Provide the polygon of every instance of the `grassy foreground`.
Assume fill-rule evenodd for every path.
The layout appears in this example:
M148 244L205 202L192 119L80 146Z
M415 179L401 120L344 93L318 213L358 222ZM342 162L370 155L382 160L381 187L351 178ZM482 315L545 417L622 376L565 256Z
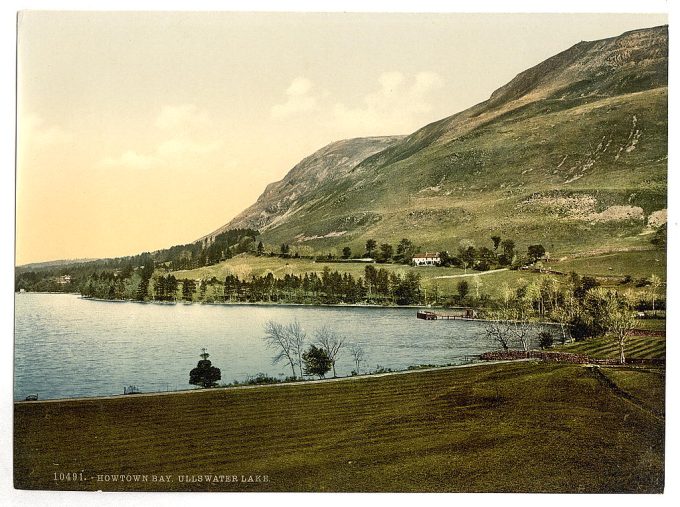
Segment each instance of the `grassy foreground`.
M408 374L319 384L246 389L223 389L159 396L15 404L15 487L27 489L205 491L417 491L494 492L662 492L664 481L663 373L621 368L611 377L621 388L614 389L589 367L562 364L516 363L416 372ZM634 400L649 399L649 406L620 395L626 385L634 389ZM82 471L83 481L61 480L61 474ZM206 474L229 476L235 482L208 482ZM113 482L112 475L128 476L121 482ZM186 482L202 474L202 482Z

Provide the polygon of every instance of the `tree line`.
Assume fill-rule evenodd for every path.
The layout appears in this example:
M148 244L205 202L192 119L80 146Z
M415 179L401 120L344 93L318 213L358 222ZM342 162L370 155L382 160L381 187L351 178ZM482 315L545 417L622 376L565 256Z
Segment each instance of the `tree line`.
M624 289L602 287L595 278L571 273L566 282L561 282L553 277L547 277L539 281L521 283L513 289L504 285L501 296L485 314L487 319L486 330L487 338L506 351L513 348L528 352L531 347L537 343L544 349L553 345L552 335L541 324L547 322L557 323L560 330L560 340L563 344L571 340L580 341L595 337L604 336L615 341L619 352L619 361L624 364L626 341L636 323L636 314L643 305L630 288ZM662 282L653 275L649 291L653 306Z
M465 269L471 268L480 271L486 271L494 268L526 265L536 262L544 257L547 253L543 245L539 244L529 245L525 254L516 250L516 244L514 240L509 238L504 239L498 235L492 235L489 246L477 246L469 241L463 241L455 253L444 251L439 251L442 267L459 267ZM410 264L414 256L421 248L415 246L414 242L407 238L402 238L396 247L389 243L379 243L374 239L367 240L361 257L373 259L379 263L397 263ZM342 250L342 259L351 259L355 254L349 246L345 246Z
M321 273L307 272L301 275L287 274L279 278L270 273L244 278L231 274L221 281L214 277L208 280L196 280L176 277L172 274L152 276L153 272L146 269L129 273L126 278L108 273L95 273L90 276L81 291L82 296L109 299L149 300L162 302L193 301L210 302L271 302L313 304L355 304L359 303L409 305L422 304L424 301L420 274L411 272L402 275L368 264L364 270L364 277L355 277L350 274L331 270L326 266Z
M56 292L85 292L102 297L114 299L136 299L137 291L144 293L150 278L149 271L156 267L172 271L193 269L218 263L241 253L256 251L255 239L260 235L256 229L233 229L198 242L175 246L153 252L145 252L138 255L88 261L77 261L52 265L32 265L15 268L15 291ZM63 280L68 275L68 281Z

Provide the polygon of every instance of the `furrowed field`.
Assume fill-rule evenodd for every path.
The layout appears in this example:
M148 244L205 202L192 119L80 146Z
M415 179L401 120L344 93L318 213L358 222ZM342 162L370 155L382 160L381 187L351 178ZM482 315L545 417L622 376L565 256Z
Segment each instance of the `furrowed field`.
M664 483L663 369L593 368L589 366L525 362L443 369L325 383L241 389L218 389L178 394L38 403L15 404L15 486L29 489L219 491L347 491L558 492L662 492ZM148 482L97 481L97 475L147 474ZM208 474L238 476L239 482L187 482L188 477ZM85 482L55 481L61 472L82 472ZM255 475L267 476L267 482L240 482ZM170 482L152 482L152 475L170 476Z

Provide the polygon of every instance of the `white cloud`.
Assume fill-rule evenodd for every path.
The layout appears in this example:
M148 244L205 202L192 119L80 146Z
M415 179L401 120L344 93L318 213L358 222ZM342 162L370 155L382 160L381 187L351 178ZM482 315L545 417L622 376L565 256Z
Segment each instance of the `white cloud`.
M146 169L193 161L194 157L208 154L217 150L222 146L222 141L214 138L205 140L209 132L210 121L208 113L192 104L164 106L156 118L155 125L160 130L170 136L162 141L147 153L140 153L134 150L128 150L116 157L108 157L101 160L99 165L105 167L125 167L133 169Z
M308 79L303 77L297 77L291 83L286 91L287 98L286 102L272 106L271 111L271 116L275 119L281 120L299 114L316 110L318 106L318 97L310 94L314 84Z
M207 112L199 109L195 104L183 104L181 105L172 105L164 106L161 111L156 120L156 126L164 130L170 130L187 127L205 126L209 121Z
M202 143L189 139L180 137L176 137L163 142L159 145L156 151L159 156L163 158L170 159L174 157L183 156L190 154L200 155L209 153L219 148L222 143L218 141Z
M153 155L144 155L132 150L128 150L118 157L112 158L111 157L103 159L100 163L102 166L111 167L116 167L123 166L135 169L148 169L156 165L160 162L160 158Z
M33 113L20 117L19 126L19 137L18 139L20 147L33 150L36 149L42 149L57 145L72 142L73 136L58 125L47 125L44 119L40 115Z
M335 124L344 131L352 132L356 135L375 135L400 132L406 132L418 126L418 122L424 120L423 115L432 111L433 107L430 101L430 95L436 90L442 87L444 82L440 76L433 72L421 72L409 79L400 72L385 72L378 79L378 89L364 96L362 106L350 107L342 103L336 103L333 109L333 119Z
M312 86L312 82L308 79L303 77L296 77L291 83L289 87L286 92L287 95L292 96L299 96L307 94L311 90Z

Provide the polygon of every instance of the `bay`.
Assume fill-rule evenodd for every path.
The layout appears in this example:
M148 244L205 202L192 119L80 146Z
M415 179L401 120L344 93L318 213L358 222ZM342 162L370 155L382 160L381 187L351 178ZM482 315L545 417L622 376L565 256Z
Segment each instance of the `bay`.
M312 342L315 330L324 325L345 337L347 344L359 344L366 354L361 374L381 367L399 371L416 365L430 364L439 365L464 363L469 357L498 348L486 338L484 323L464 321L427 321L416 319L416 308L329 307L264 305L151 304L87 300L75 295L23 293L15 296L15 375L14 398L20 400L31 394L38 394L40 399L96 396L122 394L124 386L135 385L143 392L158 392L195 388L188 383L190 370L196 366L202 348L207 348L213 365L221 369L222 383L242 382L260 372L281 379L291 375L290 367L284 363L271 364L275 351L267 348L263 340L265 323L269 320L287 324L297 319ZM348 376L356 367L347 346L339 354L336 367L338 376Z

